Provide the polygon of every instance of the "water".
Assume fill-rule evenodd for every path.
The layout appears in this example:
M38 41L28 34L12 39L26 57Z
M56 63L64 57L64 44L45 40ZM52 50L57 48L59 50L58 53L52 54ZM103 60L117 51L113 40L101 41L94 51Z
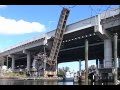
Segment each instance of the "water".
M49 81L35 80L18 80L10 79L12 80L8 79L1 79L0 81L0 85L78 85L73 83L74 82L61 82L53 81Z

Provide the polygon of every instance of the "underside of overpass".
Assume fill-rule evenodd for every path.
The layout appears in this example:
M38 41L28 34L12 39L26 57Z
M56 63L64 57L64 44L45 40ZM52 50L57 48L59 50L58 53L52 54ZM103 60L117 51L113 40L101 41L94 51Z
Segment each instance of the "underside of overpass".
M64 37L61 47L58 58L58 63L67 62L82 60L85 60L85 40L87 39L89 43L89 52L88 54L89 60L98 59L103 60L104 58L104 43L102 39L94 32L94 27L89 27L91 28L85 28L87 29L80 30L64 35ZM120 26L115 26L117 27L114 27L106 29L108 31L112 33L112 34L114 33L118 33L118 57L120 57L120 50L119 52L120 46L120 41L119 43L120 39L120 34L119 30ZM25 62L26 64L26 54L23 53L23 52L20 52L16 53L17 57L16 62L16 66L20 64L21 61L21 64L25 64L26 66ZM36 46L38 47L28 49L31 53L31 55L32 59L34 58L33 57L33 56L42 51L44 46ZM113 56L113 49L112 51L112 58ZM32 66L32 61L34 60L32 60L31 59L31 64ZM46 52L48 52L47 50L46 48ZM111 43L113 44L113 42ZM111 46L113 47L113 45Z

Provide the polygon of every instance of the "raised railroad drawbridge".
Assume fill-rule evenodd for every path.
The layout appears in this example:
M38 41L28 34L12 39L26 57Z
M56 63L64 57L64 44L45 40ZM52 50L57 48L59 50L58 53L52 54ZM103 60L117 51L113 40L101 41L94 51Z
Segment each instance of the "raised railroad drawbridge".
M68 9L64 8L63 9L61 12L61 13L57 27L55 34L55 36L50 38L52 39L49 41L47 41L47 45L45 45L43 50L41 51L43 52L39 52L34 58L34 60L38 60L36 61L41 62L41 64L38 68L40 69L37 71L40 71L44 77L56 77L57 75L57 59L60 48L63 38L64 33L66 29L66 22L70 11Z

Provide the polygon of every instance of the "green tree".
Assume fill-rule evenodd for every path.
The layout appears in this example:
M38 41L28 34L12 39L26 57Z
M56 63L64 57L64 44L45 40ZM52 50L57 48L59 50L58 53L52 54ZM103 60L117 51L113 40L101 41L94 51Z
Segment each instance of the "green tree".
M59 77L64 77L65 76L65 72L64 69L60 69L59 67L58 74Z

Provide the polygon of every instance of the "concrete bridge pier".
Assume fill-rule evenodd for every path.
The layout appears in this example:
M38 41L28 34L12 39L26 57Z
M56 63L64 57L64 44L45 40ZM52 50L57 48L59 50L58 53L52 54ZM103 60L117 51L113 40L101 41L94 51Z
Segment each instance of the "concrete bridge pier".
M85 85L88 85L88 40L86 38L85 43Z
M105 39L104 42L104 68L112 68L112 44L111 39Z
M31 63L31 55L30 51L24 50L23 49L23 54L24 52L27 56L27 72L30 71Z
M11 65L12 63L11 67L12 65L12 71L16 70L15 69L15 55L11 55L12 61Z
M31 60L31 56L30 52L27 52L27 71L30 71L30 66Z
M99 80L103 82L102 83L106 85L109 84L108 79L111 80L109 79L113 80L111 79L112 69L112 40L107 38L108 39L104 39L104 59L101 58L100 61L99 73L102 80Z
M98 70L98 66L99 62L98 63L99 59L96 59L96 66Z
M114 35L114 63L115 61L114 68L114 72L115 70L114 75L114 84L117 85L117 78L118 80L117 76L118 77L117 73L118 75L117 63L118 65L117 60L118 56L117 55L117 40L118 36L116 32Z
M11 58L12 59L11 66L13 72L15 69L15 55L8 55L7 58L6 62L7 60L6 65L8 70L9 66L9 58Z
M97 68L103 68L104 67L103 60L104 59L99 59L99 67Z
M98 63L99 59L96 59L96 70L98 75L98 69L99 61Z
M9 62L8 58L9 60L9 56L7 56L6 63L7 69L10 67L8 66L9 64L8 60Z
M81 60L79 60L79 75L81 75Z

